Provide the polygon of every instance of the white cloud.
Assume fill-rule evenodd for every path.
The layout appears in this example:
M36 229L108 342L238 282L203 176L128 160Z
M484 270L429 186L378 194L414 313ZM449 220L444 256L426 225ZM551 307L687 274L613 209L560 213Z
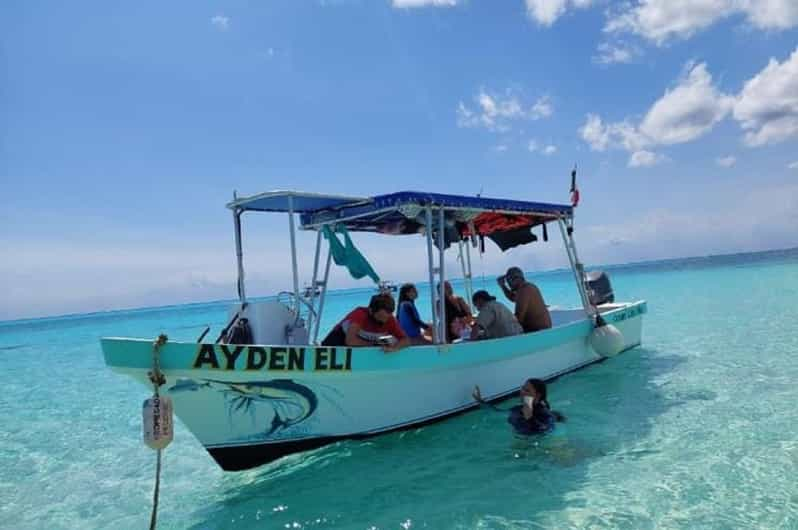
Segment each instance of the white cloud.
M633 3L622 4L621 8L609 16L605 28L606 32L617 33L626 32L633 33L660 45L672 39L685 39L725 18L735 15L744 15L748 24L760 29L786 29L798 25L798 3L794 0L638 0Z
M654 160L646 153L653 147L690 142L706 134L728 115L732 115L745 132L744 141L748 146L759 146L798 138L798 46L783 63L772 57L767 66L746 82L738 95L734 96L721 92L713 82L712 77L704 63L686 65L686 72L677 83L652 105L638 125L628 118L619 122L606 123L596 114L588 114L579 134L592 150L624 149L632 153L641 153L629 160L630 167L638 167Z
M767 66L745 84L734 107L734 117L746 132L744 140L747 145L756 146L783 141L789 138L798 136L798 47L782 64L772 57Z
M550 26L565 12L567 5L567 0L526 0L527 14L541 25Z
M741 9L747 16L751 24L758 28L765 29L786 29L798 25L798 3L794 0L737 0Z
M522 102L517 91L510 89L506 90L504 94L491 93L483 89L473 98L476 105L473 109L460 101L457 110L457 122L459 127L483 127L491 131L504 132L510 130L512 123L523 120L536 120L548 117L553 114L553 107L548 96L541 97L531 105L527 105Z
M794 162L788 164L788 168L791 169L798 169L798 161L794 161Z
M533 139L528 142L528 149L530 152L534 152L538 151L540 147L536 140Z
M557 147L553 145L548 145L543 149L543 153L548 156L548 155L552 155L556 153L557 151Z
M217 15L211 18L211 24L221 31L225 31L229 28L230 18L222 15Z
M717 165L725 168L729 168L735 165L737 160L735 156L730 155L723 157L718 157L716 160Z
M508 146L505 144L499 144L495 146L494 145L493 149L495 152L499 152L500 153L508 151Z
M728 8L729 0L640 0L633 6L627 3L627 8L609 19L605 27L606 32L628 32L633 33L660 44L673 37L688 38L697 31L710 25L720 18L728 15Z
M618 42L611 43L609 42L601 42L597 48L597 55L592 58L594 62L600 64L630 63L640 54L640 50L626 43Z
M592 4L592 0L525 0L527 13L529 17L536 21L539 24L543 26L551 26L559 18L570 8L583 8L588 7Z
M661 162L664 158L650 151L652 147L682 143L694 140L707 133L732 110L734 99L722 93L713 85L711 76L703 63L695 65L688 63L687 72L672 89L666 90L665 94L651 106L638 126L629 119L612 123L604 123L599 115L588 114L585 123L579 130L580 135L594 151L604 151L610 148L624 149L632 154L627 165L631 167L649 166Z
M627 120L620 122L605 124L599 116L594 114L588 114L585 123L579 130L580 135L594 151L605 151L609 148L622 148L628 151L636 151L650 145L650 141L643 136L632 123Z
M628 167L648 167L653 166L661 162L665 159L662 155L646 150L640 150L632 153L628 162Z
M549 96L542 96L533 104L529 112L529 117L532 119L539 119L548 117L553 114L553 107L550 100Z
M587 115L585 123L578 131L583 140L588 143L591 149L595 151L603 152L609 147L611 142L610 133L607 127L605 127L600 116L591 113Z
M674 89L670 90L651 107L640 126L640 131L657 144L671 144L682 143L693 140L705 134L731 111L734 103L733 98L719 92L715 87L704 63L700 63L690 68L688 73Z
M458 0L392 0L392 6L395 8L408 8L431 7L451 7L457 5Z

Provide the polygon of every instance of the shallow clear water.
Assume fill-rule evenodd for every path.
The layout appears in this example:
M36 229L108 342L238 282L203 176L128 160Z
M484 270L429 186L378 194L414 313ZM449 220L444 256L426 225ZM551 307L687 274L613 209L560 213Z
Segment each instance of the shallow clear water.
M364 442L343 442L246 472L224 473L179 423L174 443L164 452L159 528L229 528L632 528L798 528L798 359L798 250L762 254L678 261L610 269L619 300L647 299L650 307L644 323L644 346L558 379L550 385L550 402L569 419L554 435L523 442L512 437L504 415L488 410L477 411L422 429L383 436ZM208 323L217 333L227 314L222 303L0 324L0 528L147 528L156 456L140 442L140 405L149 390L105 369L97 338L104 335L154 336L165 330L172 339L194 339ZM569 272L535 276L549 303L572 306L577 300ZM328 324L353 305L365 303L368 291L351 291L329 298Z

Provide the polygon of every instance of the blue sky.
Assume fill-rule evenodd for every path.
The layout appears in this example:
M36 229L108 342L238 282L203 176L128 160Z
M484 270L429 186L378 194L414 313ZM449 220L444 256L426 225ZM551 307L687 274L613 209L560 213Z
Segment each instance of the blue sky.
M798 4L793 0L661 0L618 2L595 0L383 0L255 1L251 2L6 2L0 5L0 180L0 242L5 250L0 269L0 319L232 297L234 269L231 217L224 204L236 189L242 195L283 187L358 195L411 189L566 202L570 167L578 163L582 193L577 236L584 262L609 263L798 246ZM263 295L290 285L285 218L246 219L249 291ZM373 239L367 236L357 240L383 276L400 280L424 278L424 248L422 238ZM482 269L491 274L514 262L532 270L562 266L566 260L558 243L488 254ZM338 286L359 285L337 272ZM299 240L304 252L313 244L305 233Z

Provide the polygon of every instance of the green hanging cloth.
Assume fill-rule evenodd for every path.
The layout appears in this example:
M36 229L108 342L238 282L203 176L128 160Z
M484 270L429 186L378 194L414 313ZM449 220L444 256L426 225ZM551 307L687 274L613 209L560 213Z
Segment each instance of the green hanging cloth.
M328 225L322 226L322 233L329 243L333 259L336 265L346 267L353 278L358 279L368 275L376 284L379 284L380 278L366 259L358 250L354 245L345 226L339 225L335 230L345 238L343 245L338 238Z

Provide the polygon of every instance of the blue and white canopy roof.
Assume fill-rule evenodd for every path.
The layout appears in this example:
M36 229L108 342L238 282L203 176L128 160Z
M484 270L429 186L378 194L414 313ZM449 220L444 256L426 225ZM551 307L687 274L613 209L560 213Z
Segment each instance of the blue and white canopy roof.
M350 197L290 191L275 191L237 199L228 204L229 208L240 211L290 212L301 214L302 228L314 230L329 224L345 226L349 231L366 231L390 234L402 234L417 233L424 224L424 212L429 205L436 214L443 207L448 224L455 226L462 235L480 234L484 235L537 225L560 218L566 219L572 216L573 208L568 205L502 199L407 191L369 197Z

